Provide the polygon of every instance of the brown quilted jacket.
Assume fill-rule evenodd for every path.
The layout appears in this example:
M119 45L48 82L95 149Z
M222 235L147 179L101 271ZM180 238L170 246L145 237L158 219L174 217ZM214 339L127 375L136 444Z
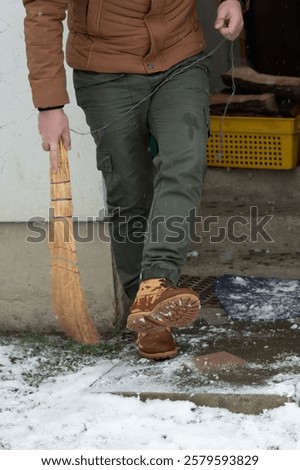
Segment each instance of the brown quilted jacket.
M25 35L29 76L35 106L42 108L52 107L69 102L66 86L63 49L62 45L63 23L67 11L69 32L66 49L66 59L69 66L76 69L100 72L132 73L149 74L166 70L182 60L204 50L205 42L202 29L199 23L195 0L22 0L26 9L25 28Z

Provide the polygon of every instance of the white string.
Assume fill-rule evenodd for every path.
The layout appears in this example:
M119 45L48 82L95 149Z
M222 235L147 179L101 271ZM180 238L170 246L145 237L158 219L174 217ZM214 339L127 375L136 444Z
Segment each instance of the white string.
M185 66L172 74L164 80L150 93L141 100L126 111L114 120L105 125L90 132L80 132L70 128L70 131L83 136L93 134L107 129L131 113L137 108L150 98L164 85L168 82L172 80L177 76L181 74L186 70L198 63L213 55L224 43L226 40L224 39L209 53ZM215 158L219 163L223 157L224 141L223 128L223 124L225 119L227 115L228 109L236 92L235 75L234 48L234 44L235 43L231 42L230 52L231 72L231 88L232 92L226 105L222 116L220 120L219 131L219 151Z
M160 83L153 91L114 120L105 125L90 132L79 132L72 129L69 130L80 135L87 135L96 133L107 129L114 124L118 122L132 112L146 101L152 97L161 87L191 67L200 62L213 55L224 43L227 39L223 39L211 52L199 58L182 68L172 74ZM230 103L230 101L225 109L226 113ZM233 55L233 47L231 50ZM233 95L235 93L235 89L234 91Z

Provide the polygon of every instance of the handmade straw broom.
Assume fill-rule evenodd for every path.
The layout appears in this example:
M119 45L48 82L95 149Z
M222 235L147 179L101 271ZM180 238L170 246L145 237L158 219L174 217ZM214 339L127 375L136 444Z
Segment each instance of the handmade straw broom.
M96 328L88 310L87 304L81 282L77 258L73 227L73 211L68 154L62 142L60 142L59 151L58 172L50 172L51 200L51 212L49 238L49 243L48 243L50 254L52 307L61 327L67 336L71 337L81 343L95 345L99 340L99 336Z

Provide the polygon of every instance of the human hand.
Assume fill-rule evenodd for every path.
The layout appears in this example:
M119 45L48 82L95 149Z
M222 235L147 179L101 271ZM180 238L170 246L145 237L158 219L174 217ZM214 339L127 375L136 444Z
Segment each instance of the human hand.
M57 172L58 167L59 142L61 139L67 151L71 149L71 142L68 118L62 109L52 109L54 110L43 111L39 113L38 124L39 132L42 138L42 149L50 153L51 168L53 172Z
M219 31L224 37L226 39L233 41L237 38L242 30L244 25L241 5L238 0L224 0L219 6L217 12L217 18L214 25L215 29Z

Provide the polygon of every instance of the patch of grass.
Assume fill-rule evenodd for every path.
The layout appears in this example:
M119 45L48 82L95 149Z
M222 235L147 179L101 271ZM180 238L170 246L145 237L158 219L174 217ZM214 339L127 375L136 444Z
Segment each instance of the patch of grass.
M130 333L118 330L113 330L106 335L102 335L98 344L94 346L81 344L63 335L55 334L40 334L22 333L6 335L2 333L0 336L0 344L4 345L13 344L23 348L36 354L43 352L45 348L64 351L64 352L68 351L85 356L94 356L96 357L108 355L120 352L125 344L132 340Z
M123 348L132 342L132 335L122 331L122 332L116 330L102 337L98 345L91 346L80 344L62 335L34 334L25 333L10 335L0 335L0 345L12 345L13 349L9 357L11 364L22 364L22 376L25 382L31 386L37 386L44 381L60 374L74 372L86 366L94 365L100 357L104 359L112 360L119 357L122 352Z

